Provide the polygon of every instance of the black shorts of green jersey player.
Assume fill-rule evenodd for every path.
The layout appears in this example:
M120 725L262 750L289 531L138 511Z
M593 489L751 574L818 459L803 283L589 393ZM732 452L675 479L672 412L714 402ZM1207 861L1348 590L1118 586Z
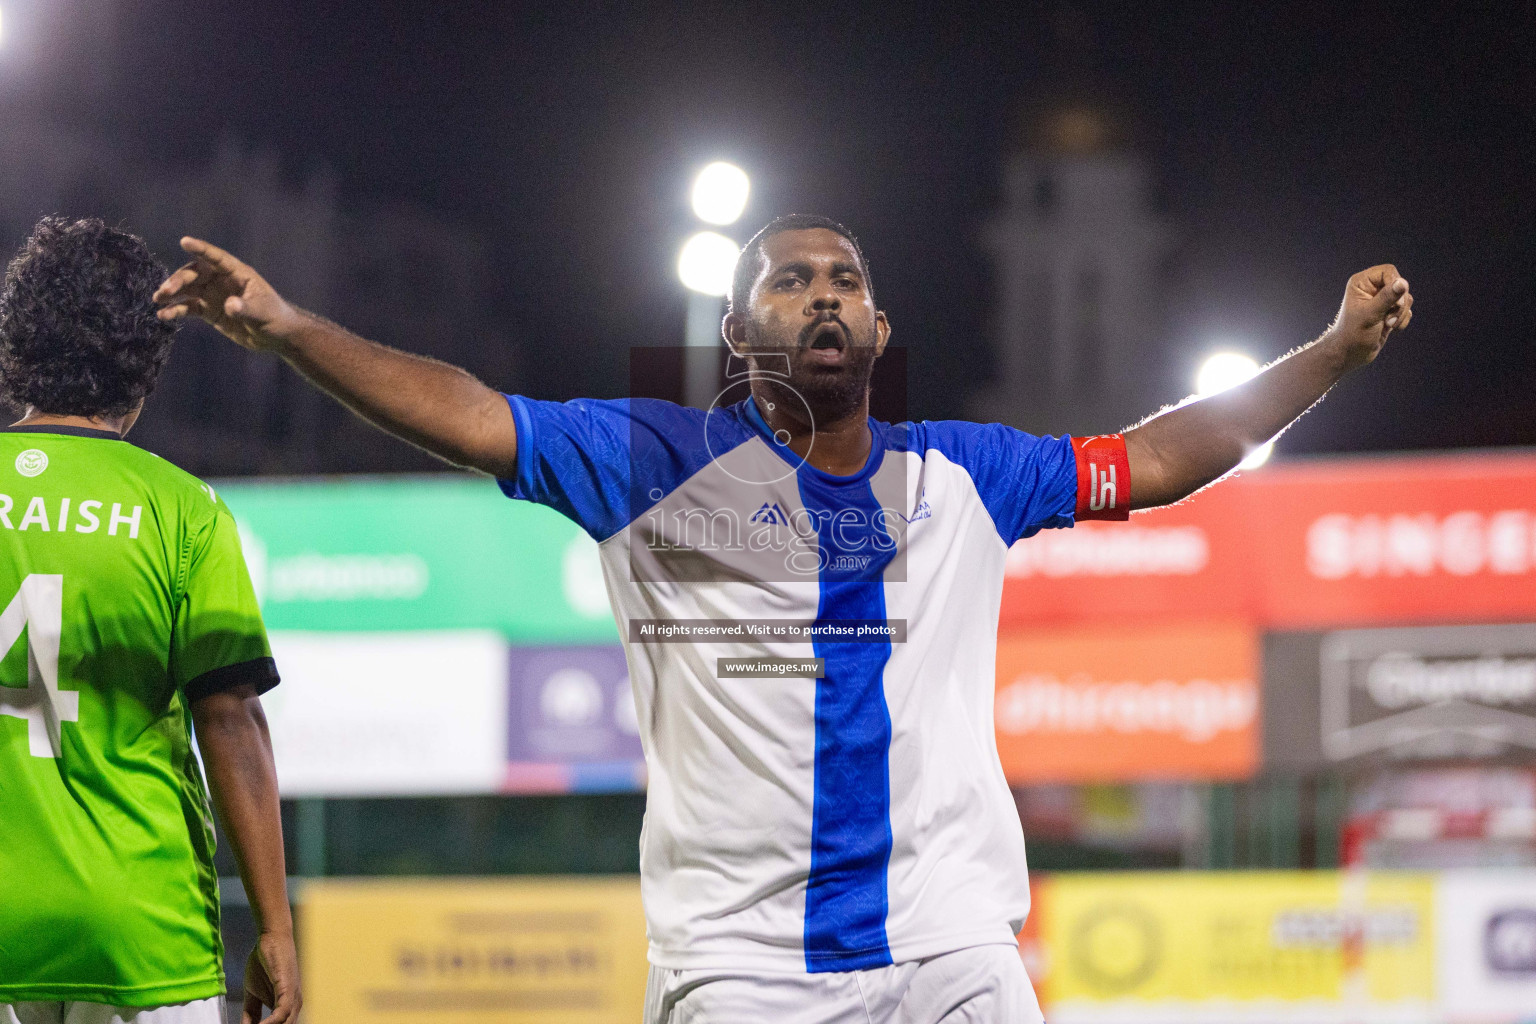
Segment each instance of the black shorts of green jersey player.
M295 1020L300 999L272 752L259 698L278 678L232 515L211 487L125 440L170 353L175 327L158 319L151 294L165 273L142 240L95 220L42 220L8 268L0 298L0 397L22 416L0 432L0 831L0 1020L110 1020L132 1008L163 1007L166 1020L222 1020L224 977L212 808L217 808L256 916L261 939L246 968L245 1019ZM207 773L207 788L190 740L194 728ZM158 1020L153 1010L132 1019Z

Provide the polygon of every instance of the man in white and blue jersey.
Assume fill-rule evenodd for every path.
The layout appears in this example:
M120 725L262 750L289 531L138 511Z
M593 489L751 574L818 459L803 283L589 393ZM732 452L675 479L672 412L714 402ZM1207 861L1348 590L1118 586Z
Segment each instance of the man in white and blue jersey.
M707 412L652 400L546 402L498 394L459 369L370 343L284 302L257 273L220 249L190 238L182 243L195 259L161 286L162 317L201 316L243 346L274 352L371 422L451 462L490 473L509 496L551 505L598 540L612 603L627 650L650 781L640 860L653 966L645 1022L1038 1022L1041 1014L1013 942L1029 908L1023 835L996 753L993 726L994 662L1005 553L1038 531L1176 501L1230 471L1251 449L1278 434L1350 370L1369 362L1411 315L1407 283L1387 265L1351 277L1339 317L1327 333L1237 389L1157 415L1122 435L1060 439L967 422L882 423L868 416L869 377L891 334L858 243L846 228L825 218L787 217L770 224L744 247L723 332L747 376Z

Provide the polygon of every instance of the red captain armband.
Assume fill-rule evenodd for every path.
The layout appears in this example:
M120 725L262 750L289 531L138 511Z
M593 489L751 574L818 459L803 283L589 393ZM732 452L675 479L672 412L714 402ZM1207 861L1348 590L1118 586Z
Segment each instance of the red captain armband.
M1125 440L1121 433L1070 439L1076 461L1078 485L1075 520L1127 520L1130 512L1131 486L1128 456Z

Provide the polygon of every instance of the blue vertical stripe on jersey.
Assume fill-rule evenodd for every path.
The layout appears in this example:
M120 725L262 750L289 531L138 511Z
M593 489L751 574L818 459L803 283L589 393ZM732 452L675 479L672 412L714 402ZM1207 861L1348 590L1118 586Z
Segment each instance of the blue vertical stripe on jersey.
M811 865L806 895L804 941L807 971L826 972L862 969L892 964L885 927L888 908L887 871L893 843L890 819L889 752L892 728L883 686L883 672L892 652L889 641L871 643L816 639L813 653L825 660L824 677L817 681L815 708L815 751ZM833 478L804 466L798 475L805 510L816 516L822 564L817 624L832 620L886 621L883 573L894 552L877 548L877 542L890 543L879 518L879 506L864 474L855 482L832 483Z

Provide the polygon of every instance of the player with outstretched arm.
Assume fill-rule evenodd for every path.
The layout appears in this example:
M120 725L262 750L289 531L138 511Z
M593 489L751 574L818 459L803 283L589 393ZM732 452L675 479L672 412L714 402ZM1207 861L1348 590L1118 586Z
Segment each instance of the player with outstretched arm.
M1252 449L1279 434L1348 372L1370 362L1412 315L1407 282L1385 264L1352 276L1333 327L1239 388L1164 412L1121 434L1087 438L1034 437L1001 425L950 421L890 424L868 416L869 376L891 335L855 236L827 218L789 216L770 223L743 248L722 332L750 373L738 400L703 411L652 400L546 402L499 394L460 369L367 341L285 302L254 270L212 244L185 238L192 259L156 292L164 319L198 315L245 348L272 352L370 422L450 462L495 476L506 495L555 507L596 538L629 663L650 780L640 862L652 966L645 1022L1038 1022L1039 1008L1013 942L1030 905L1021 824L997 758L992 721L997 621L1007 549L1039 530L1175 502L1226 474ZM659 625L702 630L694 643L649 643Z
M260 938L247 963L243 1019L292 1024L301 1002L272 750L258 695L279 682L231 513L210 487L125 440L169 355L176 328L158 319L151 294L166 272L140 239L95 220L45 218L10 265L0 295L0 398L25 414L0 432L0 1024L223 1024L225 987L213 811L216 807L250 899ZM208 773L206 784L192 746L193 729Z

